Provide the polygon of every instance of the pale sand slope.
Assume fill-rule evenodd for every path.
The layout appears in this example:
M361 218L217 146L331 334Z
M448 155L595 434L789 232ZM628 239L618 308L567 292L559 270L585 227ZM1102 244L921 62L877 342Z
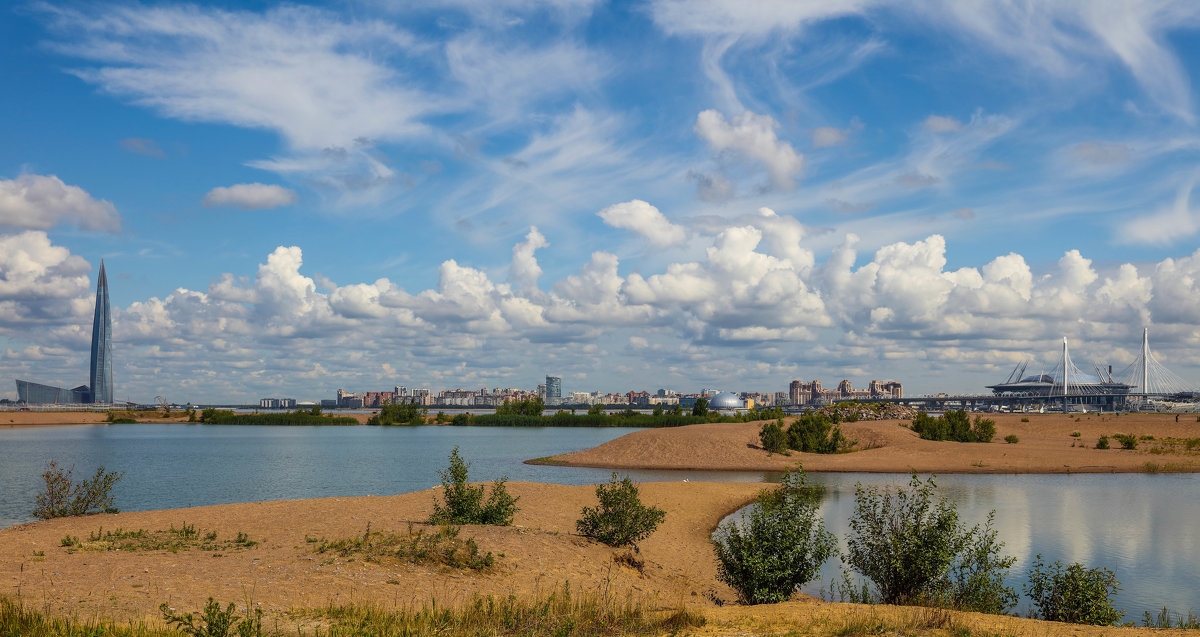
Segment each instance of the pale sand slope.
M841 424L845 436L859 441L858 452L826 455L791 452L789 457L761 450L758 434L763 423L714 423L634 432L591 449L552 457L549 462L569 465L621 469L785 470L801 462L806 471L826 471L970 473L1020 473L1200 471L1200 448L1190 451L1177 444L1166 453L1152 453L1167 438L1200 438L1200 426L1195 415L1183 414L1176 424L1174 414L1075 415L1023 414L984 414L996 421L997 433L991 444L923 441L907 427L909 421L878 421ZM1137 450L1121 450L1118 441L1110 438L1111 450L1092 449L1100 436L1116 433L1154 436L1157 441L1141 441ZM1006 444L1003 438L1012 433L1020 439L1017 444ZM1080 431L1079 441L1069 434Z
M406 533L410 522L423 523L432 511L434 490L384 497L334 498L225 505L187 509L88 516L19 525L0 531L0 594L15 596L50 612L137 620L158 618L157 606L165 600L178 609L199 609L210 595L222 602L251 600L270 612L362 601L387 607L420 605L435 597L439 604L460 604L476 593L497 595L547 593L567 581L577 590L608 589L656 596L660 606L674 608L681 602L706 605L713 594L732 601L732 591L716 582L716 565L708 537L721 518L752 500L763 485L744 483L650 483L641 486L642 500L669 511L665 521L655 534L640 544L645 574L612 561L619 551L575 535L575 523L583 506L596 504L594 486L567 486L516 482L508 485L520 508L512 527L463 526L460 538L474 537L482 551L503 554L492 574L399 563L381 565L316 553L306 538L342 539L361 535L369 522L373 531ZM223 551L129 552L82 550L72 553L59 545L66 534L85 540L100 527L159 530L187 523L202 533L216 531L220 540L244 532L260 546Z

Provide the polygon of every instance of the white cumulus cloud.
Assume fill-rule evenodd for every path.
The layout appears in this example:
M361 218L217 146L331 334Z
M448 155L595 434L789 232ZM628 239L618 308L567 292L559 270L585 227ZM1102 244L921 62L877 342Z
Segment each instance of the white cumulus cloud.
M294 204L297 198L296 193L290 189L277 185L256 183L238 184L226 187L217 187L210 190L204 198L203 203L206 207L230 207L248 210L257 209L268 209Z
M779 139L776 134L777 122L770 115L762 115L747 111L728 120L720 113L714 110L705 110L699 114L694 128L697 134L715 151L731 150L762 164L768 173L773 186L787 191L794 187L794 179L800 176L803 166L803 157L788 143Z
M682 227L673 224L654 206L644 201L635 199L630 201L610 206L596 213L608 226L631 230L645 237L656 245L665 246L681 243L686 239L686 232Z
M120 217L112 203L106 200L97 200L81 188L66 184L55 175L24 174L13 180L0 180L0 226L24 229L46 229L65 223L87 230L115 232L120 229Z

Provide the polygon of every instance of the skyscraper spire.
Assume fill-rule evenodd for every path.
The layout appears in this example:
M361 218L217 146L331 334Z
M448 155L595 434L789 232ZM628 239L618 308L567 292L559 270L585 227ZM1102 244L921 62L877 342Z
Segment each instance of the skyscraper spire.
M104 264L102 259L97 281L95 310L91 346L90 385L91 403L109 404L113 402L111 320L107 282Z

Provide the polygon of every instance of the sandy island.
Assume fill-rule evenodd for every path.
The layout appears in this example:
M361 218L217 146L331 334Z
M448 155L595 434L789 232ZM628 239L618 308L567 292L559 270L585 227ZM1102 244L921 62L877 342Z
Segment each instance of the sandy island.
M714 423L638 431L590 449L532 461L564 465L624 469L661 469L781 471L801 463L807 472L849 472L1022 473L1133 472L1200 472L1200 444L1188 449L1185 440L1200 438L1200 425L1195 414L1169 414L1122 414L984 414L996 421L997 433L991 444L925 441L908 428L908 421L874 421L841 424L845 436L859 441L856 452L826 455L792 452L788 455L769 454L760 447L758 434L762 423ZM1155 437L1151 440L1140 440L1136 450L1124 450L1111 435L1119 433ZM1094 449L1101 434L1110 437L1111 450ZM1014 434L1020 441L1009 445L1003 438Z

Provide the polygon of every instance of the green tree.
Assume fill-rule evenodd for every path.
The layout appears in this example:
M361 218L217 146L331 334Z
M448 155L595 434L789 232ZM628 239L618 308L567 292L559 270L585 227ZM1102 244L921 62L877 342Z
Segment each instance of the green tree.
M762 424L759 435L762 447L770 453L786 453L788 448L788 437L781 426L781 421L773 421Z
M678 402L672 407L671 414L675 416L682 416L683 414L682 406Z
M605 415L604 404L594 404L589 407L587 414L593 416L600 416Z
M709 408L709 402L704 396L698 398L692 409L692 416L706 416Z
M633 545L652 534L665 517L663 509L642 504L638 489L627 476L618 480L618 474L613 472L609 482L598 486L596 491L599 507L584 507L576 524L577 530L582 536L594 538L605 544L616 547Z
M1000 554L1004 543L997 541L993 525L994 511L985 524L967 528L960 523L956 507L952 502L934 497L936 486L932 477L922 482L914 471L907 489L856 486L854 511L850 521L851 534L847 541L847 563L874 585L880 602L891 604L932 604L985 612L1001 612L1015 604L1016 591L1003 585L1003 576L1016 560Z
M658 417L662 416L664 413L664 409L661 403L655 405L653 411L653 416Z
M713 544L718 561L718 578L737 590L740 602L749 604L774 603L787 600L798 587L814 579L823 563L836 551L836 537L824 528L818 508L820 496L818 490L806 484L803 469L787 473L778 488L760 493L755 505L749 509L740 525L732 521L727 522L718 529Z
M72 469L62 470L55 461L51 461L42 476L45 484L45 490L35 496L35 507L32 513L38 519L48 519L97 513L116 513L112 491L115 484L122 479L124 473L106 473L103 466L98 468L93 478L76 483L71 480Z
M429 523L470 524L478 524L506 526L511 524L515 513L519 510L516 504L520 497L513 497L507 492L505 484L507 476L493 482L489 498L484 502L484 485L470 486L468 473L470 465L461 458L455 445L449 457L449 465L446 470L439 472L443 488L442 492L444 503L440 503L435 500L433 513L430 518Z

